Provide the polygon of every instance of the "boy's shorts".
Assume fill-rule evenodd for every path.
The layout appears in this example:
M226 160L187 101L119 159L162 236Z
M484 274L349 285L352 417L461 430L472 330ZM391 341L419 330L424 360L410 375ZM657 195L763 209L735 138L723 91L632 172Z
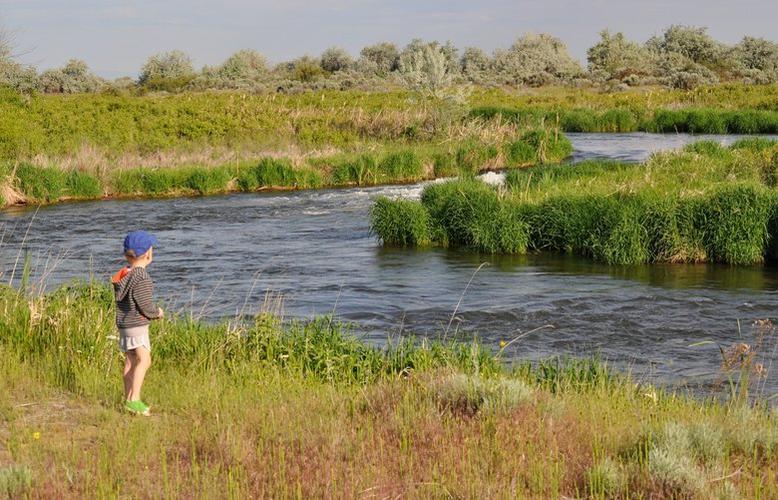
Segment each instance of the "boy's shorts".
M139 347L145 347L149 352L151 349L149 334L149 325L148 325L124 329L119 328L119 347L122 352L132 351Z

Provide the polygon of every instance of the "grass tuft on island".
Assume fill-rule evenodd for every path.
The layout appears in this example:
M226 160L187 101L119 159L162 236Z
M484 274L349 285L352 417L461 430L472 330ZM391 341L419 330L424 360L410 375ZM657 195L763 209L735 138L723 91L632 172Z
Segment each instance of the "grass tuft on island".
M740 371L741 389L729 401L701 400L632 381L628 376L614 374L598 361L554 360L533 364L506 364L503 352L490 352L476 342L390 338L383 348L356 341L346 326L328 317L303 322L281 323L269 312L215 324L199 322L186 314L153 325L153 363L144 392L155 416L145 419L120 413L122 359L112 340L113 303L109 286L94 283L65 286L43 296L0 286L0 439L0 493L13 497L147 496L151 497L358 496L371 492L385 496L646 497L775 496L778 492L778 417L773 409L750 403L746 371Z
M426 186L419 201L378 199L372 210L372 230L386 245L415 246L437 245L470 247L474 250L493 253L524 253L528 251L550 251L580 254L611 264L636 264L654 262L720 262L738 265L756 264L775 256L778 237L778 194L776 190L778 162L778 142L764 139L743 139L726 148L712 141L693 143L681 151L656 154L644 164L625 164L609 161L590 161L579 164L551 165L527 169L514 169L507 171L505 188L494 188L471 178Z

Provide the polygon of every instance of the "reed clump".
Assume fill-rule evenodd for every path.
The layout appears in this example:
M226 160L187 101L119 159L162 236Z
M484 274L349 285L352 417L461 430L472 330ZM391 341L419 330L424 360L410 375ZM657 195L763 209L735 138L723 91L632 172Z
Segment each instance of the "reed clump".
M730 110L713 107L704 108L688 107L680 109L650 109L643 104L629 107L619 107L603 110L591 108L577 108L563 107L547 108L535 106L517 109L494 106L476 107L469 113L472 118L491 119L499 118L515 124L528 124L544 122L557 123L563 132L639 132L713 134L778 134L778 112L771 109L744 109Z
M642 165L595 161L574 165L554 165L507 171L505 189L496 189L475 180L459 180L426 187L417 206L428 213L431 238L428 243L446 246L462 246L485 252L522 253L529 250L571 253L588 256L606 263L623 265L656 262L719 262L737 265L758 264L773 255L777 229L778 195L774 189L774 160L778 145L761 141L744 141L727 148L711 142L696 143L679 152L658 154ZM409 245L381 232L381 217L392 212L390 201L383 200L383 210L373 218L375 234L388 245ZM410 210L406 201L402 209Z

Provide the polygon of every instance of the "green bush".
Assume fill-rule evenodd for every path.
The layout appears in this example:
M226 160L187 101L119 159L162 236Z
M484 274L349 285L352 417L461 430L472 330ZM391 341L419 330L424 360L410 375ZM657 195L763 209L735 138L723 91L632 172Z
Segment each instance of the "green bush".
M87 173L78 171L73 171L68 174L66 183L67 193L74 198L88 199L92 199L101 197L103 193L102 187L99 179Z
M67 173L60 169L55 167L40 167L25 163L21 163L16 169L15 173L20 191L32 201L49 203L57 200L64 196L68 178Z
M202 167L192 167L186 170L184 184L185 187L194 191L201 195L224 191L227 190L229 184L232 178L229 170L225 167L214 167L210 168Z
M391 200L385 197L379 197L371 209L371 231L381 239L385 245L404 246L423 246L431 243L430 232L429 215L420 203L406 200Z
M747 150L757 152L761 152L774 147L778 144L778 140L759 137L751 137L739 139L730 145L730 149L735 150Z
M562 112L560 125L565 132L591 132L599 130L598 119L594 111L587 109L574 109L572 110Z
M364 154L354 158L350 158L339 163L334 167L331 176L331 183L335 185L340 185L355 184L359 186L379 184L383 180L379 173L375 159L372 155Z
M463 175L474 175L480 172L489 161L495 158L498 154L497 148L491 145L483 144L477 141L467 141L456 149L455 162L458 172Z
M704 244L710 260L738 265L748 265L762 262L769 238L768 229L769 220L776 200L775 195L757 186L745 185L723 186L709 196L700 208L701 212L699 219L702 226L700 229L704 235Z
M505 183L514 193L518 194L530 189L540 189L544 186L552 186L563 181L576 180L582 180L598 176L607 173L613 173L638 168L639 165L609 160L587 160L576 164L542 165L529 169L510 169L506 171Z
M387 154L378 164L378 168L382 175L386 180L409 181L419 180L424 177L424 173L422 161L414 151L406 150Z
M726 113L727 129L729 133L742 134L773 134L778 133L778 111L745 109Z
M699 141L686 145L683 149L685 151L694 153L710 157L724 157L728 155L727 149L718 142L709 140Z
M620 108L616 108L606 111L599 119L599 124L598 131L605 132L632 132L638 130L638 121L633 112L628 109Z
M137 169L117 170L111 177L111 184L113 192L117 194L127 195L138 194L142 193L143 189L142 179Z
M241 190L246 191L251 191L265 187L304 187L307 181L295 169L289 161L280 159L268 158L264 158L255 165L242 168L239 172L237 182Z
M437 242L446 245L457 245L468 246L487 252L522 253L526 251L529 239L527 226L523 219L520 206L500 199L495 190L479 181L473 180L463 180L430 185L423 192L421 202L429 214L432 234Z
M727 126L724 115L719 110L702 109L698 110L690 110L687 115L686 131L697 134L723 134L727 133Z
M524 133L519 140L508 144L506 148L506 158L508 166L513 167L525 166L540 163L557 163L568 157L572 152L572 145L567 137L557 130L545 129L536 129Z
M457 166L455 153L450 151L436 153L433 158L433 170L435 178L455 177L459 172Z
M186 174L178 169L170 168L159 168L155 169L139 169L137 173L140 179L143 194L162 195L173 192L174 190L183 188L185 183Z
M481 107L476 107L470 110L468 117L472 119L481 118L479 119L490 120L495 118L499 118L505 121L515 123L520 123L522 118L522 111L518 109L514 109L510 108L493 106L483 106Z

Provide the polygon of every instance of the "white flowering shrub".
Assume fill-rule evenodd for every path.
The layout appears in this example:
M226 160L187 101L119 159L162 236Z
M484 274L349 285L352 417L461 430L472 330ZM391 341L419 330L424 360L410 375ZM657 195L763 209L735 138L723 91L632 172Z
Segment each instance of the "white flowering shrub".
M138 81L139 85L147 87L154 90L177 90L186 86L189 82L195 78L195 73L190 57L181 51L176 50L154 55L149 58L142 68Z
M354 61L348 53L343 49L339 47L330 47L323 52L320 58L320 65L323 70L330 73L333 73L354 68Z
M560 40L548 34L533 35L529 34L520 38L507 50L495 50L494 63L497 77L504 83L512 85L522 85L539 86L547 84L568 82L583 73L579 63L570 56L564 43Z
M213 67L208 66L204 67L201 74L192 82L191 87L198 89L232 89L255 90L262 88L267 78L269 71L265 57L255 50L243 49L233 54L220 65Z
M610 80L615 79L631 85L640 84L640 77L654 74L656 67L656 58L652 53L637 43L629 40L620 32L612 35L608 30L603 30L600 34L600 41L587 50L587 59L590 71L598 80Z
M15 61L13 55L13 43L12 36L6 31L0 29L0 87L9 87L22 93L30 93L37 89L38 83L38 76L36 70L32 67L22 65Z
M745 37L732 49L732 56L735 62L739 67L739 74L746 79L749 83L766 84L774 83L778 82L778 43L761 38Z
M45 71L39 76L39 88L42 92L49 93L65 93L67 94L96 92L102 90L106 85L105 80L93 74L89 69L85 62L77 59L71 59L64 67Z
M397 48L393 43L383 42L363 48L360 53L360 59L358 62L359 67L364 71L373 72L378 75L382 76L399 69L399 52Z
M400 69L407 87L432 97L440 97L442 91L452 83L452 76L448 59L442 49L436 45L420 43L409 47L404 50L400 60Z

